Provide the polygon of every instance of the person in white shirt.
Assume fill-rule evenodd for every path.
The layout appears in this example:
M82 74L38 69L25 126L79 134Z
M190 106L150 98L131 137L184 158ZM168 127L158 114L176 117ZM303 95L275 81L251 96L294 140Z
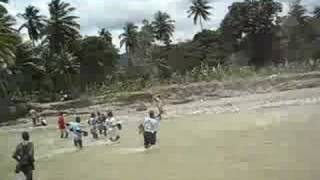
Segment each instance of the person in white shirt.
M145 118L145 119L142 125L143 129L144 145L145 148L147 149L156 144L156 137L158 130L159 132L159 128L161 117L161 112L156 116L154 111L152 110L150 111L149 112L149 116Z
M32 122L34 126L38 126L37 125L39 121L39 115L37 111L33 109L32 108L29 112L30 116L31 116Z
M113 142L118 141L120 139L119 130L122 130L122 121L120 121L116 119L115 118L112 111L108 111L106 116L105 125L108 138L110 140Z

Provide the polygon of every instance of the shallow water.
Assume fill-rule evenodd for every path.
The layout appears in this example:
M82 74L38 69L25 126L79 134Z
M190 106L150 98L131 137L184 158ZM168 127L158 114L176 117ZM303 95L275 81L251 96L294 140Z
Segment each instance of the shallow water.
M160 180L200 179L204 180L221 179L230 180L234 179L241 180L279 179L298 180L317 179L320 175L320 159L318 153L320 146L320 137L319 133L320 123L318 119L320 105L304 105L260 110L248 112L230 113L215 115L197 115L174 119L164 120L161 124L161 131L159 135L159 146L147 151L142 148L142 137L137 134L136 123L130 123L125 126L122 132L121 142L117 144L108 144L104 139L94 143L89 137L85 141L86 148L78 152L72 145L72 141L58 138L58 131L51 126L47 129L33 129L32 134L33 142L35 143L37 160L35 175L37 180L70 180L74 179L81 180L103 180L107 179L118 180L147 180L151 179ZM9 158L19 138L19 131L0 131L0 168L1 180L14 179L14 162Z

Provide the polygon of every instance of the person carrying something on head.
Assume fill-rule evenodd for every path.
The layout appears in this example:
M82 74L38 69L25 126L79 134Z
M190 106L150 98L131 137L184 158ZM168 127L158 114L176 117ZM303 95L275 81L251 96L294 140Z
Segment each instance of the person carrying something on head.
M147 149L156 144L157 135L157 131L158 133L161 117L161 112L156 116L154 111L152 110L149 111L149 116L145 118L144 123L139 126L140 132L141 134L143 131L144 143L144 147Z
M19 144L17 146L12 157L17 161L17 163L15 171L17 173L23 172L26 178L26 180L32 180L33 178L33 170L35 169L34 164L34 146L32 142L30 142L30 136L28 132L23 132L22 135L23 142L22 142Z
M66 125L63 112L61 112L59 113L58 122L58 127L60 131L61 135L60 133L60 138L68 138L68 132L66 128Z

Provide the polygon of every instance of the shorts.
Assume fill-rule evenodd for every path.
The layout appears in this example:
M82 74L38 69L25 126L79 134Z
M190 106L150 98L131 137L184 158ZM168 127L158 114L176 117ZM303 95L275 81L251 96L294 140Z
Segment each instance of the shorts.
M78 145L81 149L83 147L82 140L83 139L74 139L74 146L78 147Z
M153 132L144 132L144 143L145 147L152 145L155 145L156 143L156 132L152 133Z
M22 172L24 175L26 180L32 180L33 178L33 174L34 166L33 164L31 165L23 166L17 165L15 171L17 173Z

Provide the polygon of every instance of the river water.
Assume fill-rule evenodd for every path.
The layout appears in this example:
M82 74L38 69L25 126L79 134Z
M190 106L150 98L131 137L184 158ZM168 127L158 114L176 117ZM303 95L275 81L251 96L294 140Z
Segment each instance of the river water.
M90 137L85 139L85 148L79 151L72 147L72 139L59 139L59 133L53 124L55 119L49 120L52 124L47 128L30 129L25 127L15 127L5 128L0 131L0 180L14 180L14 161L10 159L14 146L18 143L21 130L26 129L31 130L32 139L35 144L37 161L35 174L36 180L107 180L183 180L234 180L312 180L320 178L320 158L319 154L320 142L319 130L320 126L320 104L315 104L297 106L279 107L244 112L200 115L202 114L186 116L173 119L167 119L162 121L158 139L160 144L151 150L145 151L142 147L142 137L137 133L136 122L126 123L121 134L121 140L119 144L110 144L104 139L97 141L92 141Z

